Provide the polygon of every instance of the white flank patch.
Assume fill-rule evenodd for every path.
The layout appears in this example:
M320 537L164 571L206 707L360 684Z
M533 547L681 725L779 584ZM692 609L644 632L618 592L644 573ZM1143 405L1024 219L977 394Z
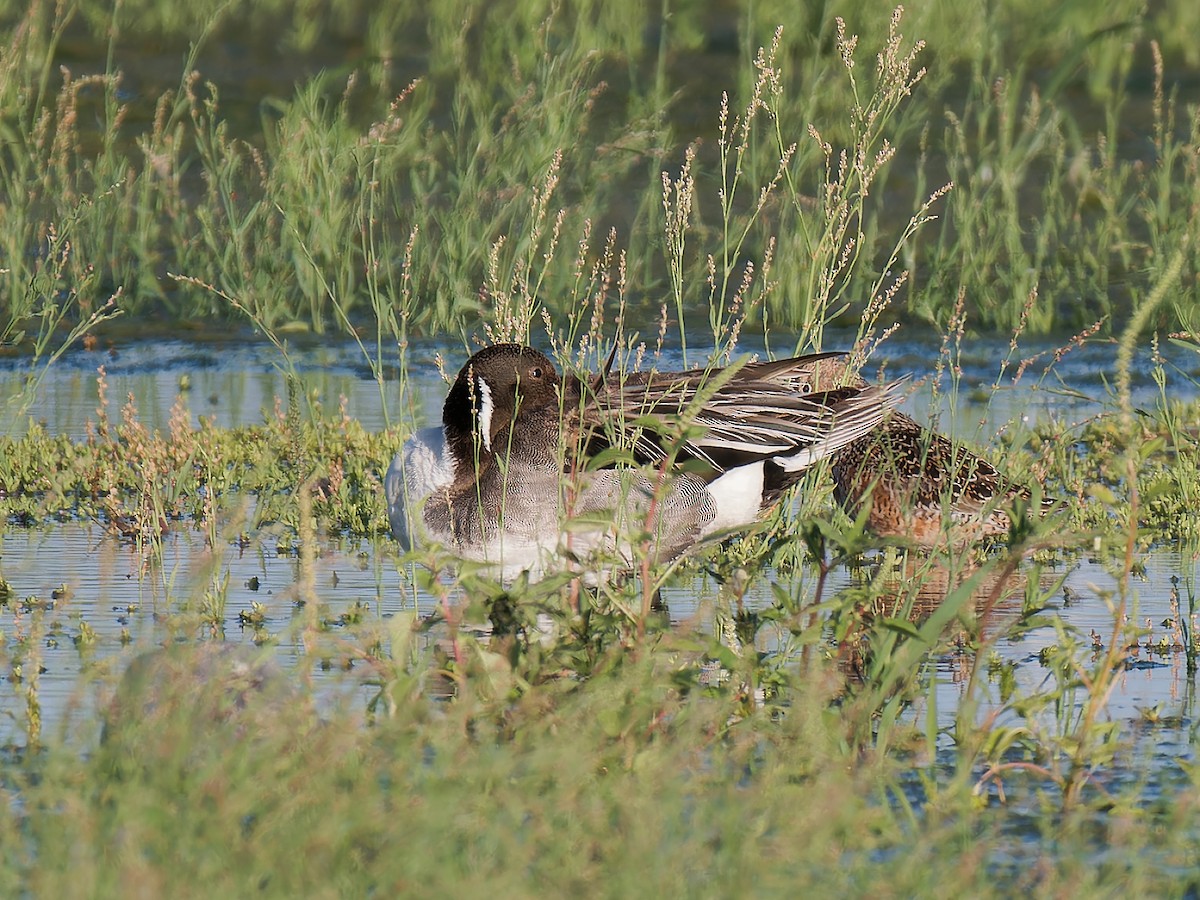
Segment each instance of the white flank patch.
M449 485L454 479L454 462L450 457L443 427L431 426L416 432L405 443L393 460L385 476L384 484L389 520L393 534L407 551L413 547L412 536L423 530L421 518L424 502L432 493Z
M484 448L489 452L492 450L490 432L495 407L491 390L489 386L483 378L476 377L476 381L480 398L479 421L479 427Z
M523 573L528 573L530 580L536 582L550 572L561 568L561 561L558 552L558 529L554 528L554 533L543 538L539 536L529 537L504 535L497 541L472 548L463 548L461 555L465 558L487 563L494 566L501 581L507 583L512 582ZM558 518L551 516L552 520L556 522Z
M733 468L709 484L708 489L716 508L716 517L702 532L702 537L743 527L756 521L762 504L764 484L764 460Z

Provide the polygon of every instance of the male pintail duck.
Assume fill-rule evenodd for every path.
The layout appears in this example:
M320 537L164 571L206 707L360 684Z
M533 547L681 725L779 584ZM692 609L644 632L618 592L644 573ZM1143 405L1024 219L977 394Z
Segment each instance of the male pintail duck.
M391 530L406 549L428 542L440 543L461 558L492 564L506 580L526 570L535 578L563 560L578 560L598 551L631 564L635 545L645 545L653 561L669 561L703 541L753 524L814 463L873 430L898 400L895 384L817 389L812 378L823 360L840 355L824 354L717 369L670 373L601 374L584 380L572 375L561 380L552 362L537 350L514 344L500 344L480 350L462 367L444 403L442 424L414 433L394 459L384 479Z

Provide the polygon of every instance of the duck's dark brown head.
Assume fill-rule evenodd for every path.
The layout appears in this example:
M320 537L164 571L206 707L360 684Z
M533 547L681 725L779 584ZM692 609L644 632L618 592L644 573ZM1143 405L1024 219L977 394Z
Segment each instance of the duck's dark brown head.
M443 424L451 451L457 460L476 460L496 452L500 435L518 420L522 407L541 404L552 400L557 403L560 380L554 364L543 354L529 347L516 344L498 344L481 350L471 357L460 371L446 399L443 410Z

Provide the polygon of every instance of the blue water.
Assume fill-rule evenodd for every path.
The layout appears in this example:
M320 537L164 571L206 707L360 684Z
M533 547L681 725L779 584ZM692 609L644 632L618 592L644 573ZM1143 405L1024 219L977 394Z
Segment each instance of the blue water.
M103 365L108 383L107 415L115 420L131 394L143 422L151 428L165 428L176 400L182 395L194 422L202 416L223 427L259 423L287 401L287 363L270 344L241 341L227 345L157 340L68 352L49 371L27 413L54 433L83 437L87 421L97 418L97 370ZM986 440L1014 416L1029 421L1052 419L1070 424L1082 421L1111 405L1117 345L1109 341L1094 341L1067 353L1046 372L1060 343L1043 339L1022 347L1001 378L1000 367L1008 346L980 339L964 340L958 360L961 376L956 388L944 373L936 403L942 427L964 439ZM291 362L304 384L302 409L314 402L327 412L337 412L344 399L346 412L372 431L415 418L420 425L435 421L446 389L434 361L440 353L451 378L469 354L462 344L428 340L411 342L406 354L412 389L404 396L396 379L401 354L394 345L383 350L385 381L382 391L373 378L372 365L355 343L340 338L292 350ZM941 341L895 338L886 342L867 367L870 374L884 363L888 377L912 376L915 386L907 408L922 419L930 409ZM1168 344L1162 350L1171 398L1188 399L1200 392L1200 354ZM1159 399L1148 347L1137 355L1131 374L1134 405L1152 409ZM0 359L0 398L14 394L27 367L24 360ZM684 360L677 350L667 350L653 363L663 370L682 368ZM854 335L834 333L826 335L826 348L848 348ZM762 342L744 339L738 350L750 354L763 352ZM999 384L989 406L980 406L976 396ZM1012 381L1022 359L1034 359L1016 384ZM791 348L778 338L771 345L779 353ZM695 351L687 361L694 365L704 361Z

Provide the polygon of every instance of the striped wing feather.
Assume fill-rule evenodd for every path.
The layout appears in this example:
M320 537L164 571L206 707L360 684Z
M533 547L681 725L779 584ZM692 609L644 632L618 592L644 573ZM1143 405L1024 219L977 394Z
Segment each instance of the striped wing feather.
M897 401L895 386L812 391L816 362L840 356L828 353L775 362L748 364L710 372L634 373L617 382L599 378L587 387L591 394L582 405L581 418L591 447L620 443L628 446L643 463L665 459L676 444L682 456L697 458L719 471L762 459L810 450L811 462L868 433Z

